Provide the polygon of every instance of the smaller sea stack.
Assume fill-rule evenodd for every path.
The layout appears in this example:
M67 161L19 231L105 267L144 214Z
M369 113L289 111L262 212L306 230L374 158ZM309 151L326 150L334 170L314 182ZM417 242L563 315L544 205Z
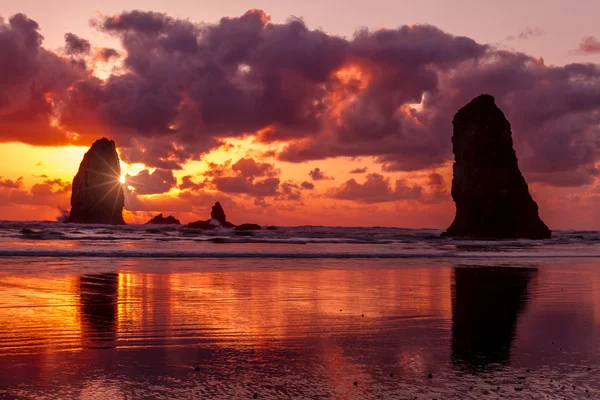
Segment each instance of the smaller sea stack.
M194 222L188 224L187 227L194 229L211 230L220 227L229 228L233 228L236 226L226 220L226 215L220 203L216 202L211 211L211 219L207 220L201 220Z
M160 213L154 217L149 221L145 224L164 225L181 225L180 221L174 217L170 215L169 216L165 218L162 213Z
M103 138L96 141L84 156L77 173L73 180L72 186L71 207L70 215L66 222L75 223L103 224L118 225L125 224L122 215L124 204L124 194L120 179L121 172L119 159L114 141Z
M528 186L519 169L518 162L513 146L510 124L497 106L492 96L484 94L477 97L457 112L453 121L453 135L452 139L455 161L453 166L452 197L456 204L456 215L454 221L442 236L478 238L517 238L540 239L550 238L551 232L540 218L538 212L538 206L529 193Z

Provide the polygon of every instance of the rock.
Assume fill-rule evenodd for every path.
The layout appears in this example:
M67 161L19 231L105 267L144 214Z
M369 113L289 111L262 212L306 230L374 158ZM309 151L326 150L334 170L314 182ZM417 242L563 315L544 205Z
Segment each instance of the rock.
M266 229L267 230L273 231L279 229L275 226L267 226Z
M519 169L511 134L511 128L503 113L496 105L493 97L485 94L474 99L454 115L452 144L455 161L453 168L452 196L456 204L456 215L454 221L443 235L453 237L490 238L518 238L541 239L550 238L551 232L538 215L538 207L528 191L528 186Z
M187 227L193 229L212 230L218 228L218 225L213 224L211 220L204 221L200 220L199 221L193 222L188 224Z
M216 202L211 211L211 218L216 220L217 221L222 224L226 222L226 215L222 207L219 202Z
M215 229L219 227L228 228L234 228L235 225L227 221L225 213L222 207L219 202L216 202L211 211L211 219L205 221L201 220L187 224L187 228L197 229L210 230Z
M236 232L245 231L250 231L261 230L262 228L260 225L254 224L245 223L236 227L235 230Z
M164 218L162 213L156 216L146 223L146 224L167 225L181 225L180 221L174 217L170 215L168 217Z
M124 203L124 194L120 179L121 173L119 159L114 141L103 138L94 143L84 156L77 173L72 182L71 209L70 214L66 222L75 223L105 224L120 225L125 224L122 214Z

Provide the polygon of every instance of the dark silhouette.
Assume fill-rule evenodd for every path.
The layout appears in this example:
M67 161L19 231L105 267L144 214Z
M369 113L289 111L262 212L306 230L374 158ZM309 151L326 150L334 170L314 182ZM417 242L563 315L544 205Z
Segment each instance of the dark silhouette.
M174 217L170 215L169 216L165 218L162 213L160 213L154 217L149 221L145 224L167 225L181 225L180 221Z
M262 229L260 225L256 224L252 224L246 223L240 225L235 228L235 231L251 231L260 230Z
M463 365L470 369L490 368L490 364L505 364L509 362L512 343L519 314L523 311L528 301L528 287L531 280L537 273L537 268L489 267L456 267L454 271L454 282L452 286L452 363Z
M94 143L85 155L80 165L78 172L72 182L71 211L67 222L76 223L109 224L114 225L125 224L122 215L124 204L124 195L120 179L120 166L119 159L114 141L103 138Z
M216 202L211 211L211 218L217 221L224 227L233 227L233 224L229 223L226 219L226 215L220 203Z
M201 220L187 224L188 228L207 230L215 229L219 227L229 228L233 228L236 226L226 220L226 215L222 207L218 201L212 208L211 215L211 219L205 221Z
M111 347L116 338L117 308L118 292L118 274L112 273L101 273L103 274L86 275L79 277L80 312L81 316L83 336L87 346L92 347Z
M519 169L511 134L511 128L503 113L496 105L493 97L485 94L474 99L458 111L453 120L454 131L452 139L455 162L453 168L452 196L456 204L456 215L454 221L443 235L448 236L483 238L522 238L541 239L550 238L551 232L538 215L538 206L529 193L528 186Z

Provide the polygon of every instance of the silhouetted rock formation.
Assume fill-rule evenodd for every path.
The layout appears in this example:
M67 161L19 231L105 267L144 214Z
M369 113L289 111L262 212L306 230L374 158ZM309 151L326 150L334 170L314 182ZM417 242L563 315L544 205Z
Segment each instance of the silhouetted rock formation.
M77 223L108 224L116 225L125 223L122 216L122 212L124 205L124 195L120 180L120 166L119 159L114 141L103 138L94 143L84 156L77 173L73 180L72 186L71 207L70 215L66 222Z
M240 225L235 228L235 231L251 231L260 230L262 229L260 225L254 224L245 223Z
M216 202L211 211L211 218L217 221L223 226L223 225L228 223L226 220L226 216L224 211L222 207L219 202Z
M187 227L190 228L195 229L208 230L212 230L218 228L219 226L210 222L212 222L212 220L208 220L204 221L203 220L199 220L199 221L188 223Z
M234 228L235 225L227 221L225 213L222 207L218 201L212 208L211 215L211 219L205 221L201 220L194 222L188 224L187 227L194 229L211 230L219 227L230 228Z
M551 232L538 215L538 206L529 193L527 185L519 169L511 134L511 128L503 113L496 105L493 97L489 95L481 95L459 110L453 120L454 131L452 139L455 162L453 167L452 196L456 204L456 213L455 220L443 235L450 236L481 238L524 238L539 239L550 238Z
M486 369L492 364L507 364L510 359L510 353L519 314L523 312L528 300L528 287L531 280L537 273L537 268L491 267L456 267L454 271L454 281L452 288L452 363L463 365L470 369Z
M174 217L170 215L169 216L165 218L162 213L160 213L145 224L169 225L179 225L181 224L179 220Z

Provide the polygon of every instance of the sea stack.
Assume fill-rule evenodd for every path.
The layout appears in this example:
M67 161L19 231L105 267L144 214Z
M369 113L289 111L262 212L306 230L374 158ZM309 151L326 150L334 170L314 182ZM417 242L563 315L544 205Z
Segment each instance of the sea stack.
M209 230L215 229L219 227L228 228L233 228L236 226L226 220L226 215L220 203L216 202L211 211L211 219L205 221L201 220L187 224L188 228L196 229Z
M158 225L181 225L181 222L177 219L171 215L165 218L162 213L160 213L154 217L149 221L145 224Z
M486 238L517 238L540 239L550 238L551 232L540 218L538 212L538 206L529 193L528 186L519 169L516 155L514 151L510 125L503 113L496 105L493 96L483 94L459 110L454 117L452 142L455 161L453 166L452 197L456 204L456 215L454 221L443 235L453 237Z
M111 140L103 138L96 141L84 156L77 173L72 182L71 209L69 217L66 222L77 223L102 224L120 225L125 223L122 216L122 212L124 205L124 193L120 181L120 165L115 143Z
M235 226L226 220L226 215L220 203L216 202L214 206L212 207L211 212L211 219L212 219L219 222L219 223L222 227L226 227L230 228Z

